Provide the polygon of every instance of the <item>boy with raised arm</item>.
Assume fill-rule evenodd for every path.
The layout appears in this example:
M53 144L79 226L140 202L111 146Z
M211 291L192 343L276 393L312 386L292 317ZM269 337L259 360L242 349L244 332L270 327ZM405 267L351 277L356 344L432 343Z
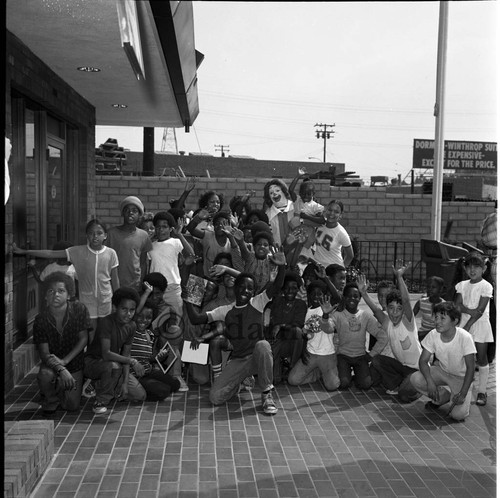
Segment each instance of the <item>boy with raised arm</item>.
M411 261L405 266L402 261L397 260L395 268L393 265L393 271L397 279L398 290L390 291L387 296L387 315L371 300L368 294L368 284L364 275L360 275L357 280L358 285L361 295L373 313L388 335L389 342L394 358L380 354L372 358L371 368L380 374L383 384L386 388L386 394L397 395L402 402L410 402L421 396L409 382L409 376L419 369L419 360L422 349L419 342L417 327L411 304L410 297L403 276L407 269L411 266Z
M264 308L271 299L279 293L284 281L286 260L283 253L278 252L272 255L271 260L278 268L277 278L265 291L255 296L255 283L253 275L246 273L242 273L236 277L234 289L236 301L232 304L221 306L209 312L197 312L190 303L185 302L186 309L190 320L194 324L201 324L224 320L226 326L223 333L231 342L233 349L230 361L215 380L210 391L210 401L215 405L223 404L238 392L241 382L248 377L258 373L258 384L262 393L262 405L264 413L270 415L276 414L277 410L273 397L273 356L270 344L264 337L263 314ZM221 333L216 330L202 338L209 339Z

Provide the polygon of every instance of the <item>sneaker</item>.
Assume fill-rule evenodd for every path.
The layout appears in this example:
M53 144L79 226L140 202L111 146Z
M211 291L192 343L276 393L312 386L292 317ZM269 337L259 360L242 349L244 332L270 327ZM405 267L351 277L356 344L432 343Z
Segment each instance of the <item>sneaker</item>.
M241 382L240 390L242 388L248 391L251 391L255 386L255 379L253 375L244 379L242 383Z
M485 406L487 402L487 394L485 393L478 393L477 396L476 401L476 405L481 406Z
M106 412L107 412L107 407L105 406L101 403L97 401L93 404L93 412L96 414L102 414Z
M276 414L278 410L275 404L275 402L273 398L272 391L270 391L266 393L262 393L262 406L264 413L268 415L272 415Z
M386 392L386 394L391 395L398 395L398 388L392 390L391 389L387 389Z
M189 388L187 384L183 378L181 377L183 376L176 376L177 380L179 380L180 386L178 390L178 392L185 392L189 391Z
M91 379L87 379L84 384L82 390L82 395L87 398L91 398L96 396L96 392L94 387L91 382Z

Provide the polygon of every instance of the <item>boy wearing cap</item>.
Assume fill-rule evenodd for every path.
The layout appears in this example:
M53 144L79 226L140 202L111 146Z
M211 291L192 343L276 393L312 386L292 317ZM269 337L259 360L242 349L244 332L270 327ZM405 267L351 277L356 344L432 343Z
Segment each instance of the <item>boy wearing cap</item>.
M146 271L147 253L152 250L152 243L147 232L137 227L140 218L144 213L144 207L140 199L134 196L128 196L120 202L120 211L123 218L123 224L118 226L113 227L109 230L106 245L114 249L118 256L119 263L118 272L120 285L124 287L131 287L140 292L142 289L142 281Z

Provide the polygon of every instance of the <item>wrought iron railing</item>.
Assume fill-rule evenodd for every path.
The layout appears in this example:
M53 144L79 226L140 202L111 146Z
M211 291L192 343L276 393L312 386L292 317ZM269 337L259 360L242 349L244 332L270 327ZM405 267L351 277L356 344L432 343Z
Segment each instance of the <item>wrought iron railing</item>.
M365 241L353 239L353 247L355 255L352 265L359 271L365 275L370 283L370 291L375 292L378 282L385 280L394 281L394 276L392 268L397 259L403 260L407 264L410 260L413 264L405 276L405 280L409 290L412 293L425 293L426 289L426 271L425 264L421 259L421 253L420 242L406 242L396 241L392 242L382 241Z

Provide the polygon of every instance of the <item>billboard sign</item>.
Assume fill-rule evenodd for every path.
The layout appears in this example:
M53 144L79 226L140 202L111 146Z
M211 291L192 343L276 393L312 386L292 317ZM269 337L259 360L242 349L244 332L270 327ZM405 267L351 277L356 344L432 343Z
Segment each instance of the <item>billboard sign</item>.
M469 170L479 170L495 172L497 168L497 142L450 141L444 141L444 169ZM413 152L413 168L422 168L424 169L433 168L434 164L434 140L422 139L414 139Z

